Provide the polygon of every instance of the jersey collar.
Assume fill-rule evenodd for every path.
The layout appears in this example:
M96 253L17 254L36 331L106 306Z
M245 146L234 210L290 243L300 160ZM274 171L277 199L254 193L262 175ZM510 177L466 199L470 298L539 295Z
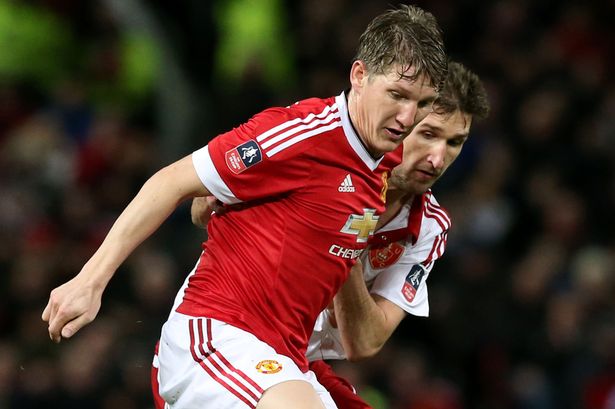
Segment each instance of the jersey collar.
M424 206L425 206L426 194L422 194L415 196L410 206L407 225L406 227L387 231L378 231L370 238L368 243L372 247L386 247L391 243L403 240L409 240L413 246L415 245L420 234Z
M360 138L357 134L350 120L345 92L343 92L336 97L336 101L340 115L344 132L347 139L352 148L368 167L373 171L378 167L384 156L377 159L375 159L369 154Z

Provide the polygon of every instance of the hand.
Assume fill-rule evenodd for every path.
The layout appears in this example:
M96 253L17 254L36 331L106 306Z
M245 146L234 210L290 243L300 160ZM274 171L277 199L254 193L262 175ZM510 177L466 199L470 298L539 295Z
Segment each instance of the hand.
M191 215L192 223L198 227L202 228L206 228L213 212L220 214L225 211L224 209L214 196L207 196L203 197L194 197L191 207Z
M102 290L99 290L85 282L77 275L76 277L64 284L56 288L51 292L49 301L42 314L42 319L49 323L48 330L51 340L56 343L60 342L62 338L70 338L83 327L93 321L101 307Z

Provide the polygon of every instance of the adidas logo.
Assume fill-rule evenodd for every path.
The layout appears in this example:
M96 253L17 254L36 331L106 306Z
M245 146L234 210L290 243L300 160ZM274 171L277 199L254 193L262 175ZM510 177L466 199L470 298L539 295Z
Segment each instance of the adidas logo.
M350 174L347 174L342 182L338 188L339 193L340 192L355 192L355 187L353 186Z

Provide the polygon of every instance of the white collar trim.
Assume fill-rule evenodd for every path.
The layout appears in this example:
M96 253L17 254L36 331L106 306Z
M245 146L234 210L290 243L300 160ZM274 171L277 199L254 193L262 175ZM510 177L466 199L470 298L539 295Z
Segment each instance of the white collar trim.
M370 170L374 171L378 167L383 157L376 160L372 158L372 157L366 149L363 143L360 139L351 123L348 108L345 92L343 92L336 97L336 101L340 115L344 132L349 144Z

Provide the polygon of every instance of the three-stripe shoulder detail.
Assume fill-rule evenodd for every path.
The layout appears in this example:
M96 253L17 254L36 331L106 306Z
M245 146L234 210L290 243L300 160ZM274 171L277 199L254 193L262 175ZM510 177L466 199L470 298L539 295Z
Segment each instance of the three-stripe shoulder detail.
M443 231L449 230L452 224L451 219L447 211L439 205L431 193L429 191L426 195L424 210L425 217L430 218L435 220Z
M265 154L270 157L299 142L341 126L340 114L336 103L327 106L318 114L312 113L302 118L296 118L285 122L270 129L256 137L256 140Z

